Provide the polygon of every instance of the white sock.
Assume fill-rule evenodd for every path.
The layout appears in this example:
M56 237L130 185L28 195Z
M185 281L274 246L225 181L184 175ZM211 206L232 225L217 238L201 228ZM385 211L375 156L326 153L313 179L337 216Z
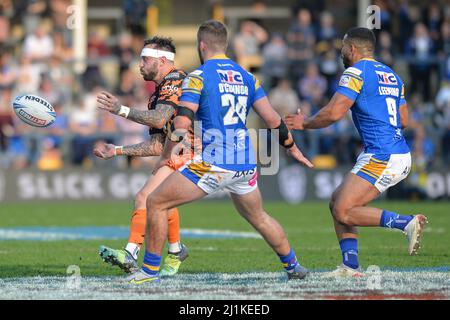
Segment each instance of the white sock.
M174 243L169 243L169 245L168 252L173 254L175 253L179 253L181 250L181 244L179 241Z
M128 243L126 247L125 246L125 250L131 254L135 260L137 260L139 255L140 247L138 244L132 243Z

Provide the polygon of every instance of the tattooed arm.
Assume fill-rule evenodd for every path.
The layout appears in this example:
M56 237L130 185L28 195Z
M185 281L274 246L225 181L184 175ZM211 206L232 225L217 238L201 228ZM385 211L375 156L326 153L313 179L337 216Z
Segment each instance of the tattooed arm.
M101 144L97 145L94 149L94 154L98 157L106 160L118 155L133 156L142 157L153 156L157 156L162 153L163 147L165 140L163 134L153 134L149 140L134 145L122 146L116 146L112 144Z
M146 141L133 145L124 146L122 152L123 155L130 156L146 157L149 156L157 156L161 154L163 149L164 142L165 142L163 134L153 134L150 139L151 140Z
M97 101L99 104L99 108L124 117L138 123L154 128L162 129L166 123L167 123L175 112L175 108L171 105L168 104L158 103L154 110L138 110L121 105L117 97L103 90L97 97Z
M175 108L173 106L162 104L157 104L154 110L142 110L130 109L130 112L127 118L135 122L146 125L151 127L160 129L164 127L164 126L170 119L175 112Z

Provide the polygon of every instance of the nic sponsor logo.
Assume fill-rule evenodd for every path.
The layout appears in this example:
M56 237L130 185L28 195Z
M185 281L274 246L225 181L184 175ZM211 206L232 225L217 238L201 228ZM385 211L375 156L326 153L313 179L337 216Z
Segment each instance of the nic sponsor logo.
M390 73L379 71L375 71L377 75L379 83L385 85L397 85L398 83L396 76L392 73Z
M241 73L233 70L222 70L218 69L217 72L221 81L229 84L243 84L243 77Z

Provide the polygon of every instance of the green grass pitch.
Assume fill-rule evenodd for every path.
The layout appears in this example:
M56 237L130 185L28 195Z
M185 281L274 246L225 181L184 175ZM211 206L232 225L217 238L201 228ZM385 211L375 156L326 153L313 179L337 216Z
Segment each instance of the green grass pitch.
M424 236L422 249L417 256L409 256L407 252L407 241L402 233L378 228L360 228L359 252L361 265L365 268L370 265L391 268L413 268L450 266L450 202L379 202L373 203L374 206L405 214L416 213L423 213L428 216L429 222ZM39 276L65 276L68 265L79 265L82 276L119 276L124 274L119 270L108 266L98 257L98 247L102 244L118 248L126 245L126 239L121 240L96 240L32 241L0 240L0 278ZM265 209L281 223L302 264L313 270L334 269L341 261L339 248L326 202L315 202L293 205L277 202L267 202ZM0 204L0 229L29 226L55 226L59 227L128 225L130 220L131 202L106 203L40 203ZM210 272L226 273L249 272L269 272L280 271L281 267L276 256L262 239L239 239L186 239L182 241L190 248L190 256L181 267L180 272L187 274ZM209 202L205 201L184 206L180 210L181 228L195 228L240 231L254 231L237 213L230 202Z

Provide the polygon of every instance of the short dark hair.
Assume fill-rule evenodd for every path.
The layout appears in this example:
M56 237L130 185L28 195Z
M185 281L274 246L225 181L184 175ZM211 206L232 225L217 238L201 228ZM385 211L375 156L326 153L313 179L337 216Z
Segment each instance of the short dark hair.
M168 51L174 53L176 53L176 49L172 38L168 37L165 37L155 36L153 37L145 40L144 43L144 47L151 44L154 44L156 49L159 49Z
M356 46L356 47L365 49L371 52L375 51L376 40L375 33L374 35L373 31L367 28L363 27L356 27L347 31L346 36L346 41L349 41Z
M228 43L228 35L226 27L223 23L215 20L208 20L201 24L198 30L197 36L198 42L202 41L218 50L222 50L225 51L227 47Z

